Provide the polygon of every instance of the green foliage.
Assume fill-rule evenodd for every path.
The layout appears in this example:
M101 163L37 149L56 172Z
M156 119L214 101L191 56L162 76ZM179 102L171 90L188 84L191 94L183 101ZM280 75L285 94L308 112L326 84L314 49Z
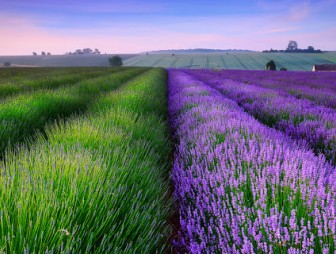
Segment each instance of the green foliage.
M79 113L85 111L89 105L93 103L102 93L107 92L116 88L123 83L146 70L143 68L135 68L124 71L120 71L116 73L112 73L95 78L84 80L72 86L67 86L54 90L41 92L37 92L27 95L20 95L16 97L7 99L1 103L0 112L0 156L2 156L5 150L20 142L24 141L35 134L37 130L42 131L47 123L63 118L67 117L75 113Z
M110 74L119 71L119 69L109 69L100 67L94 68L81 67L79 68L34 68L34 71L31 69L27 72L26 68L21 68L14 71L10 71L11 69L6 69L8 76L2 78L0 75L0 98L7 97L19 93L23 93L41 90L51 89L55 89L61 86L67 86L72 85L81 81L82 80L88 79ZM126 68L122 69L126 71ZM2 74L4 75L4 69Z
M116 55L114 56L110 58L109 57L109 62L110 66L119 67L123 65L122 58L118 55Z
M48 129L46 141L42 135L31 149L22 148L15 155L8 153L6 163L0 164L1 171L5 172L0 179L0 198L1 218L0 231L0 248L6 253L47 253L166 253L169 249L167 243L171 232L167 220L170 215L171 202L168 197L169 182L168 178L170 146L166 120L166 72L160 69L153 69L124 85L116 91L104 95L90 110L88 116L76 117L65 123L61 123Z
M268 70L270 70L275 71L276 69L276 65L274 61L275 60L270 60L270 61L266 63L265 69Z
M296 41L290 40L292 41L289 41L287 49L289 51L293 51L298 50L298 43Z

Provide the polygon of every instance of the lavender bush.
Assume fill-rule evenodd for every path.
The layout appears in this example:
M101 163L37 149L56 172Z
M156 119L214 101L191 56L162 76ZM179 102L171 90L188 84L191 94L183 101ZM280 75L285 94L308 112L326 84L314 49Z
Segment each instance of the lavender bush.
M204 71L193 74L197 77L208 82L208 84L217 89L226 96L235 101L249 113L268 126L273 127L282 131L288 135L296 139L302 139L308 142L317 154L323 153L330 162L336 165L336 111L330 108L318 105L306 99L299 99L289 95L284 95L283 91L267 88L226 79L223 80L220 76L217 76L210 72Z
M327 163L323 156L316 156L304 142L295 141L280 132L265 126L246 113L233 101L226 98L216 90L186 74L177 70L169 70L169 108L171 124L177 141L172 178L175 184L175 193L180 205L180 225L179 240L174 243L182 252L195 253L334 253L336 238L336 184L335 169Z
M229 79L268 88L274 88L280 91L283 91L296 97L308 99L318 104L336 109L336 73L328 72L317 73L311 72L278 72L243 70L223 70L219 71L211 71L212 75L219 77L222 79Z

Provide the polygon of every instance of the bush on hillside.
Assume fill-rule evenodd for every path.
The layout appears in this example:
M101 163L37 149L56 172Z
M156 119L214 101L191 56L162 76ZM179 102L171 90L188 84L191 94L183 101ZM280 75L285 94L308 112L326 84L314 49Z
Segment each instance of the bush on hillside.
M265 69L267 70L271 70L275 71L276 69L276 65L274 61L272 60L270 60L270 61L266 63Z
M123 65L122 58L118 55L116 55L114 56L110 58L109 57L109 62L110 66L112 66L119 67Z

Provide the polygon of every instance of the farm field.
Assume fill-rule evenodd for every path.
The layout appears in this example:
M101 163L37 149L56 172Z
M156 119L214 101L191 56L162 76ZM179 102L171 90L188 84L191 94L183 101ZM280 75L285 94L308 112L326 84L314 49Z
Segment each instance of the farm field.
M65 67L88 66L86 67L93 66L109 66L108 58L114 56L114 54L101 54L99 55L57 55L43 56L39 55L35 56L31 55L32 56L0 56L0 68L3 63L8 62L15 66L16 65L26 67L33 66L40 67ZM135 56L135 54L120 54L123 60Z
M288 72L200 69L170 69L142 67L107 68L103 67L73 67L69 68L0 68L0 225L0 252L9 253L292 253L335 253L336 246L336 73Z
M289 0L181 1L124 0L70 1L65 0L29 1L1 1L0 27L0 254L250 254L336 254L336 0Z
M180 224L179 238L173 244L183 253L334 253L336 249L336 209L335 126L335 110L325 105L321 106L315 98L297 98L290 91L296 90L305 94L304 85L308 92L314 86L316 98L319 98L318 92L330 91L335 85L336 74L326 74L314 73L314 80L309 73L277 73L262 71L257 73L240 71L179 70L169 69L169 96L168 103L172 127L175 131L174 137L176 141L172 178L175 184L175 197L179 200Z
M290 70L311 71L314 64L336 64L336 52L328 52L320 54L298 53L271 53L251 52L247 53L235 52L226 54L222 53L178 54L173 55L169 54L121 54L124 66L160 67L167 68L180 68L199 69L203 68L210 69L231 69L254 70L263 70L267 62L272 59L275 61L278 69L284 67ZM108 66L108 58L114 56L110 54L103 55L66 55L44 56L0 56L0 65L5 62L9 62L15 65L23 66L58 67L81 66Z
M161 69L135 68L113 70L109 67L102 75L60 88L42 92L34 91L28 94L15 95L2 101L1 110L1 137L2 153L6 147L5 157L1 163L0 248L5 253L142 253L164 252L169 247L170 227L166 222L171 215L171 201L168 195L169 184L168 180L170 145L167 119L166 94L166 72ZM28 138L33 132L36 136L34 140Z
M222 77L230 77L223 72L220 72L216 73L203 71L194 73L199 79L205 81L228 98L235 101L247 112L269 127L281 130L291 137L299 140L303 139L308 143L317 154L323 153L331 163L336 165L336 110L327 106L332 105L336 97L336 86L335 73L290 73L276 76L282 85L276 84L276 78L274 74L262 71L259 75L264 77L272 75L269 80L259 81L261 79L257 75L253 76L253 72L247 72L245 78L243 73L237 73L230 76L233 78L240 79L245 79L245 83L233 81L229 79L226 80ZM259 82L265 85L269 84L270 87L262 87L257 85ZM302 86L302 78L306 80L304 86ZM284 84L284 80L290 84Z
M212 69L231 69L254 70L263 70L267 62L272 59L275 61L278 69L284 67L290 70L311 71L314 64L336 64L336 53L330 52L321 54L285 53L268 53L252 52L250 53L245 53L197 54L184 54L167 55L151 54L147 55L145 54L139 55L129 58L124 61L124 66L144 66L153 67L176 68L203 69L201 68Z

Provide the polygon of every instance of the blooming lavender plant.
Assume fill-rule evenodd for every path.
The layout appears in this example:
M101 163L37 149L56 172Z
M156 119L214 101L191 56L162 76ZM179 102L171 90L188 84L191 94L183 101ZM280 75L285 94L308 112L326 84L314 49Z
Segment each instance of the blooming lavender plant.
M281 132L265 126L243 111L237 104L206 84L178 70L169 70L169 106L170 118L177 142L172 177L175 184L175 194L180 204L180 225L179 240L174 243L184 251L191 253L334 253L336 238L336 184L335 169L326 162L324 156L316 156L304 143L292 140Z
M333 109L315 104L309 100L296 98L275 89L261 87L257 85L252 85L227 79L223 79L210 72L202 71L193 74L199 78L207 81L207 83L218 90L226 96L234 100L249 113L265 124L280 130L284 132L288 135L296 139L302 139L309 143L317 154L323 153L330 162L336 165L336 113Z
M291 71L289 72L271 72L267 71L237 70L223 70L219 71L210 71L211 75L219 77L222 79L229 79L268 88L274 88L280 91L283 91L296 97L308 99L318 104L336 109L336 73L331 72L321 73Z

